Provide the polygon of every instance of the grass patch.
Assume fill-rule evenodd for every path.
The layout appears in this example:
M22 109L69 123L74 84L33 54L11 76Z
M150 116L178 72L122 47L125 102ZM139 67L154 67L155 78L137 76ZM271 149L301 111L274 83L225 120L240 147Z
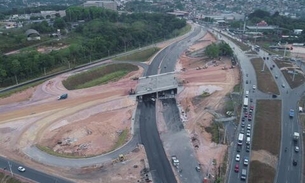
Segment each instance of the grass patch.
M273 183L276 173L275 169L268 165L264 163L262 163L258 161L251 161L251 164L249 174L248 182L251 183Z
M43 81L39 81L26 85L25 85L21 87L16 88L5 92L0 93L0 98L5 98L10 96L16 93L18 93L28 89L32 87L35 87L44 82L46 81L44 79Z
M138 67L134 65L130 64L112 64L104 66L81 73L72 76L63 81L63 85L69 90L71 90L85 88L91 87L99 85L104 84L111 81L117 81L128 73L133 71L138 70Z
M232 100L228 100L227 102L226 100L225 106L225 110L228 111L234 111L234 102Z
M192 25L188 24L186 26L179 30L179 34L177 35L181 36L185 34L190 31L192 27L190 26Z
M287 69L281 71L283 74L286 80L290 86L291 88L295 88L303 84L305 80L305 78L303 74L301 73L297 73L293 81L293 74L289 74L288 71L292 71L292 73L294 69L290 68L291 67L293 67L293 65L292 63L288 61L284 61L276 60L275 62L278 67L281 68L288 67ZM299 70L300 70L300 68L296 69Z
M153 48L149 48L144 50L140 50L135 52L131 54L122 56L115 59L113 60L122 61L137 61L142 62L147 61L160 50L160 48L154 47Z
M205 127L205 131L211 134L212 136L212 142L214 142L218 144L220 143L222 138L224 134L223 133L223 125L222 123L218 123L214 121L211 125L212 126Z
M263 60L260 58L254 58L250 60L255 70L256 74L257 84L258 84L257 88L261 91L265 93L273 93L279 95L279 90L271 73L268 67L266 66L264 71L261 71L263 67Z
M5 173L0 172L0 182L3 183L22 183L25 181L21 181L17 179L12 177L9 175L3 174Z
M236 84L233 88L233 92L240 92L241 86L240 82L239 84Z
M242 42L238 41L237 40L222 34L222 36L224 36L238 46L242 51L246 51L251 49L251 47L247 45Z
M124 145L128 138L128 131L129 133L128 129L125 129L120 133L119 138L115 144L113 148L113 150L119 148L117 147L122 147L120 146Z
M278 156L279 152L281 136L281 101L279 100L258 100L256 106L255 121L253 139L252 149L255 150L265 150L276 156Z
M40 144L36 144L36 147L42 151L48 154L59 157L70 158L79 158L90 157L94 157L92 156L81 156L70 154L65 154L56 152L52 149L48 147L39 145Z

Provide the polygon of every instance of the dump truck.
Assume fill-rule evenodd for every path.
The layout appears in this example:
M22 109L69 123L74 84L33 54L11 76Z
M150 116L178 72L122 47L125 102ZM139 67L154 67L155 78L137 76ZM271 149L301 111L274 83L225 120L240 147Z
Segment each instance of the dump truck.
M68 96L68 94L63 94L59 96L58 99L59 100L66 99Z

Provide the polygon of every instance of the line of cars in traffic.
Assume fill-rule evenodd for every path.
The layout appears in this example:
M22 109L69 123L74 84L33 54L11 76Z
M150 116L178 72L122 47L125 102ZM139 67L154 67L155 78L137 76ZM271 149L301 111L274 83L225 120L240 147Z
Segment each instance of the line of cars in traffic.
M241 172L240 175L240 179L242 180L246 180L247 178L247 167L249 164L249 155L251 143L251 133L252 125L251 123L253 118L254 110L254 105L252 104L253 100L251 98L250 101L250 105L248 104L249 96L250 91L246 91L244 100L243 109L241 120L240 131L239 131L237 147L236 149L237 153L235 157L236 164L235 165L234 171L237 173ZM245 148L245 153L244 157L241 156L242 152L244 146ZM257 86L253 85L253 91L255 91L256 87Z

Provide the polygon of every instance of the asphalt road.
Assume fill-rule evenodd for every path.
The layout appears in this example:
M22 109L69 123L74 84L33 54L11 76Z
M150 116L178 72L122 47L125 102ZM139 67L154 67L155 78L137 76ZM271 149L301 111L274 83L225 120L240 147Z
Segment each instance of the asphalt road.
M154 182L161 183L173 183L177 182L164 150L163 145L158 132L156 124L156 115L155 103L149 100L140 104L141 108L140 123L140 131L141 141L145 148ZM177 60L182 52L194 41L198 39L200 35L201 29L198 25L191 34L180 41L172 44L161 51L159 53L153 60L148 69L146 73L147 76L162 73L174 71ZM183 143L179 143L178 149L181 153L180 158L180 163L186 167L181 173L180 176L182 176L184 181L182 182L201 182L201 178L199 173L195 171L195 166L199 164L194 156L190 156L193 152L192 147L184 143L190 143L189 142L189 137L184 135ZM168 106L173 112L175 109L177 114L177 107L175 102L171 102ZM181 125L182 125L180 120L175 120L176 124L182 132ZM176 146L170 149L176 148ZM185 151L181 151L182 148Z
M297 114L298 108L298 101L304 92L304 85L292 90L281 72L269 55L262 50L258 53L260 57L268 57L270 58L265 60L266 65L264 69L267 69L274 65L276 66L271 72L280 91L280 95L277 99L282 99L282 123L281 146L280 150L279 163L277 169L277 173L275 179L275 183L279 182L288 183L292 183L301 182L302 168L302 143L297 143L300 148L300 153L294 153L293 134L294 131L301 132L299 124L297 119L297 115L292 119L289 118L289 110L293 108ZM242 70L244 91L251 90L251 87L253 84L257 85L255 76L255 72L248 58L245 53L228 40L226 40L235 50L235 52L240 62ZM227 182L231 183L240 182L240 173L235 173L234 171L236 151L236 145L235 143L231 149L231 158L232 158L228 180ZM255 91L254 94L252 91L249 97L254 99L254 104L257 99L271 99L271 94L265 94L259 91ZM248 154L242 150L241 155L242 159L246 156L250 157L249 152ZM297 166L293 166L292 163L293 159L297 160L298 164ZM246 84L245 80L251 81L251 86ZM285 150L286 146L288 149L286 153ZM281 87L283 83L286 87ZM275 75L279 76L276 80ZM237 135L239 132L240 128L239 126ZM247 172L249 176L249 169Z
M52 176L45 173L40 172L23 165L21 165L17 163L12 161L8 161L7 159L0 157L0 165L1 169L6 169L7 173L10 173L9 163L11 165L11 169L13 173L14 176L22 176L40 183L72 183L72 181L70 181L57 177ZM17 168L20 166L22 166L27 170L24 172L19 172Z
M111 159L118 157L119 154L129 152L134 148L138 141L137 135L140 129L140 134L141 140L144 145L146 150L151 171L155 182L160 183L173 183L177 182L163 148L156 125L156 112L154 103L148 102L143 102L138 107L137 116L138 114L140 123L139 126L135 122L135 136L129 143L118 150L105 155L83 159L68 159L59 157L55 157L40 151L34 147L29 148L25 150L25 153L37 161L55 166L71 167L76 167L102 163ZM180 54L195 41L202 36L201 28L197 26L194 31L190 33L187 37L180 41L171 45L160 52L155 58L147 70L146 75L153 75L159 73L160 70L161 73L173 71L177 60ZM41 183L56 182L60 182L64 183L68 181L31 169L25 166L26 172L21 173L17 171L18 164L11 161L13 172ZM189 155L184 160L186 167L188 167L190 162L193 169L189 172L187 168L183 172L183 182L200 182L201 179L198 173L194 174L194 168L197 163L195 157L189 154L192 153L192 147L180 144L184 150L183 156ZM7 160L2 158L0 161L0 166L6 167ZM190 142L186 135L183 139L185 143ZM177 108L174 104L170 107Z

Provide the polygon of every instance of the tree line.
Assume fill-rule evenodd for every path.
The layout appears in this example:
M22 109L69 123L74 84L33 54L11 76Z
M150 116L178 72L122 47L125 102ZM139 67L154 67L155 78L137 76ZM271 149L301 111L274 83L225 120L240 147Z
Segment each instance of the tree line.
M79 22L79 26L74 29L67 34L67 38L60 40L68 47L60 50L54 50L47 54L40 53L35 50L31 50L9 56L3 55L0 58L0 87L5 87L13 84L40 76L46 73L70 67L71 68L81 64L87 63L93 60L147 45L151 44L158 41L176 36L181 28L186 27L186 21L167 14L149 13L122 14L120 15L116 12L100 8L92 7L88 8L78 7L71 7L67 9L67 16L63 18L65 23L70 22L81 20L85 20L84 24ZM55 45L59 42L49 42L50 45Z

